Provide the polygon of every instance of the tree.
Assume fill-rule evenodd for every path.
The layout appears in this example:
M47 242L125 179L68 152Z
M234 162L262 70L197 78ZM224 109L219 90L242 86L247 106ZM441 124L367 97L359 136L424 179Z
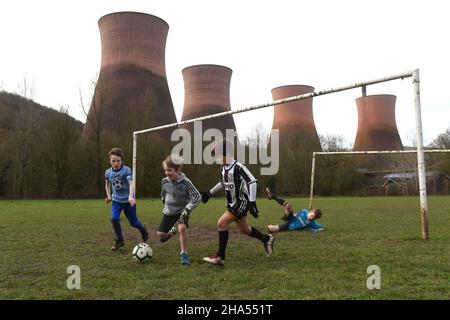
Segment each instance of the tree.
M27 196L28 187L27 180L30 161L33 143L34 134L37 130L38 124L33 121L29 103L33 97L35 92L34 83L30 81L24 76L18 86L18 96L19 94L18 111L17 115L13 121L13 126L15 133L13 140L13 151L11 171L12 172L11 195L14 198L23 198Z
M80 133L75 121L71 118L68 111L68 107L61 107L58 113L47 129L47 153L51 167L54 173L56 181L56 197L61 199L64 195L64 189L71 171L71 159L74 147L80 135Z
M95 189L96 195L101 195L103 192L103 168L102 164L104 161L104 154L102 146L104 141L103 132L105 124L105 113L104 106L108 98L107 86L104 81L99 81L98 75L96 80L91 80L91 92L90 97L91 103L89 111L84 102L82 93L80 89L80 104L83 112L86 117L86 124L84 134L87 143L93 147L88 149L93 151L95 183Z
M432 168L445 173L450 176L450 157L449 153L443 153L441 154L433 154L432 157L433 161ZM450 149L450 127L443 133L438 135L438 137L431 143L430 147L437 149L442 149L446 150Z
M333 195L351 194L362 187L364 179L362 174L358 172L358 166L361 160L355 155L323 155L316 158L316 181L315 185L316 193L328 196ZM344 139L344 137L340 135L327 135L325 136L319 135L323 151L330 152L351 151L350 143Z
M450 128L449 128L443 133L438 135L438 137L431 143L431 147L439 149L450 149Z

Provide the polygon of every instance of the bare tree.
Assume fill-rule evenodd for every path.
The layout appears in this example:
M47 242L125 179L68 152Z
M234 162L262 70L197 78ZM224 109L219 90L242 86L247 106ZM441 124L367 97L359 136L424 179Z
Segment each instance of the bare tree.
M450 175L450 157L448 153L441 154L433 154L431 158L432 158L433 162L432 167L436 170L446 173L448 175ZM450 127L445 132L439 135L431 144L431 148L444 149L450 149Z
M71 169L71 158L74 146L79 137L79 130L76 125L76 122L69 116L68 107L60 107L59 112L50 124L48 128L46 137L47 139L48 153L49 161L54 172L56 181L56 197L61 199L64 195L64 189L68 181L67 182Z
M15 133L12 144L16 146L13 148L12 167L12 175L11 194L13 198L22 198L27 196L27 171L29 167L31 157L32 143L37 124L33 123L32 114L29 104L30 100L33 99L35 91L34 83L29 81L24 75L18 86L18 93L19 97L18 104L18 112L13 121L13 125Z
M444 149L450 149L450 128L449 128L443 133L438 135L438 136L431 144L431 145L433 148Z
M96 190L97 196L103 193L102 165L104 157L102 153L103 133L105 122L105 110L104 106L107 100L107 87L104 81L99 81L99 77L97 75L97 79L91 81L91 91L90 98L91 104L89 110L84 102L82 93L80 89L80 104L83 112L86 117L86 123L84 135L89 143L92 143L92 148L95 164Z

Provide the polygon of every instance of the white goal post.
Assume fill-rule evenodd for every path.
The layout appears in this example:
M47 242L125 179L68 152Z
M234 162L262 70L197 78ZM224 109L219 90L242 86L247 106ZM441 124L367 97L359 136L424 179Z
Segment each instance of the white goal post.
M257 105L235 110L228 111L179 122L160 126L133 132L133 179L134 189L136 193L137 138L139 134L147 133L175 127L197 121L207 120L250 111L283 104L290 102L301 100L361 87L364 87L375 84L399 79L412 78L414 94L417 151L419 183L420 201L420 209L422 224L422 235L423 239L428 240L428 216L427 199L425 175L424 148L423 141L421 111L420 88L420 83L419 68L415 70L372 80L359 82L352 84L338 87L295 96Z

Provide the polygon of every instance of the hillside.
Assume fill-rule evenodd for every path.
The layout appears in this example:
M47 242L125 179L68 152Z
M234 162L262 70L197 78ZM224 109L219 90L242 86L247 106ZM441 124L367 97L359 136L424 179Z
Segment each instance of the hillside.
M67 166L70 162L70 154L83 128L83 124L66 114L44 106L18 95L0 91L0 197L14 198L35 197L47 197L61 194L67 181L66 176L69 171Z
M17 121L22 111L22 116L25 113L34 124L41 124L40 127L44 124L48 124L53 118L57 116L59 112L57 110L49 108L33 101L22 97L16 94L0 91L0 132L2 137L4 138L4 134L9 131L13 131L17 129ZM76 119L72 118L76 127L82 130L84 124Z

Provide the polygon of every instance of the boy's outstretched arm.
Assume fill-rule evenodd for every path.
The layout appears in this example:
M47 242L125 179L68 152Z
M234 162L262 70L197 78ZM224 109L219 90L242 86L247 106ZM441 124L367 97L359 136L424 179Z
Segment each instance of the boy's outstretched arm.
M223 184L220 182L218 182L213 188L206 192L201 192L201 198L203 203L207 203L210 197L211 197L216 193L222 190L223 188Z
M197 207L202 199L201 193L198 190L192 183L190 180L186 180L182 183L184 183L188 191L190 198L189 202L185 207L185 209L189 212L190 212Z

